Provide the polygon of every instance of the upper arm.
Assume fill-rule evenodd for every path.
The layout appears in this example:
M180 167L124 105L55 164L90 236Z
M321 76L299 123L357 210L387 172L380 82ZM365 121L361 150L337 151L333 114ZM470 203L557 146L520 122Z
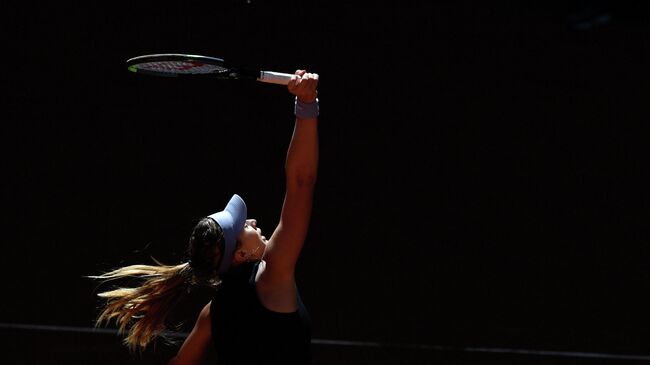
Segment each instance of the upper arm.
M267 264L265 272L266 276L271 275L275 280L292 281L295 267L307 234L312 206L312 199L313 189L304 187L303 191L293 192L288 191L284 201L280 221L273 234L265 251L264 258Z
M191 332L185 340L176 356L170 361L168 365L173 365L180 364L184 365L201 364L208 351L211 341L211 328L210 307L211 303L208 303L201 311Z

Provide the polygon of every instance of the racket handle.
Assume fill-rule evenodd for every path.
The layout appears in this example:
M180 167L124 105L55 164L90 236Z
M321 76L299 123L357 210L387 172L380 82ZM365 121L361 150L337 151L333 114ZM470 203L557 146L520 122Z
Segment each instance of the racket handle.
M270 71L260 71L260 75L257 79L257 81L268 83L278 84L283 85L287 85L293 76L295 76L294 74L282 73Z

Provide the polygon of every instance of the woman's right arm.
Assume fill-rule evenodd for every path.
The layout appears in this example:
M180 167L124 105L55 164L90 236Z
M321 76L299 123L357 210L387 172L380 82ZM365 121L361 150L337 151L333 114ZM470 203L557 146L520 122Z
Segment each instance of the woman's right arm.
M182 345L177 355L168 362L168 365L198 365L202 364L211 343L211 328L210 307L211 303L208 303L201 311L193 329Z
M313 73L308 73L304 70L298 70L288 85L288 90L296 96L297 103L296 115L293 133L289 145L285 162L286 191L279 222L267 244L263 257L265 264L259 268L257 280L257 290L261 301L268 308L275 311L284 312L294 311L297 307L297 292L294 275L295 267L306 237L310 220L315 183L317 178L319 154L317 85L320 75Z
M285 162L286 190L279 223L269 241L263 258L266 262L267 280L286 283L293 285L295 267L307 234L311 212L314 188L318 171L319 149L317 115L302 116L298 113L295 119L293 134L290 141ZM302 103L317 106L317 86L319 78L318 74L307 73L303 70L298 70L295 77L288 85L289 91L296 96L297 100Z

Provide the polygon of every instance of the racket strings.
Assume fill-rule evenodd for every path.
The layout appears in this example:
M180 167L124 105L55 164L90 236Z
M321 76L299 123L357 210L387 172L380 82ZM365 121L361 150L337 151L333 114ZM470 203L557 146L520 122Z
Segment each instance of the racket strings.
M141 70L178 74L195 74L218 73L228 72L230 70L224 67L195 61L159 61L155 62L148 62L137 65L137 68Z

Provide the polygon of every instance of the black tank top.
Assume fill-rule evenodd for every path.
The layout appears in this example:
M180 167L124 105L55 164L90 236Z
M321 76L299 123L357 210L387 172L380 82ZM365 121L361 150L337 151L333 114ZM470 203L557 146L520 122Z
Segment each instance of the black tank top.
M229 273L223 276L221 284L214 297L210 308L212 327L212 337L218 364L222 365L245 364L269 364L298 365L311 364L311 320L298 294L298 311L290 313L280 313L269 310L259 300L255 287L255 279L260 260L231 269Z

